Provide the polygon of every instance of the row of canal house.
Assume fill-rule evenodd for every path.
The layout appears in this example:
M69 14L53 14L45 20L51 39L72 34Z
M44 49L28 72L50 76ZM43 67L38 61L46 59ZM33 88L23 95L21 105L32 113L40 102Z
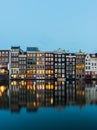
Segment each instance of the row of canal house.
M10 69L9 73L10 79L17 79L15 78L24 79L56 79L60 80L61 78L62 80L69 79L75 79L76 77L76 58L75 54L71 53L67 53L64 51L60 49L56 50L58 51L50 52L42 52L36 47L27 47L27 48L26 52L24 52L19 48L21 47L12 47L10 53L10 65L9 63Z
M37 47L27 47L27 49L25 53L20 47L16 46L17 47L11 47L11 50L0 50L0 76L5 75L9 75L9 78L12 79L56 79L60 80L71 79L97 79L97 54L86 54L81 51L81 50L77 53L68 53L63 50L59 48L58 50L49 52L44 52L40 51Z

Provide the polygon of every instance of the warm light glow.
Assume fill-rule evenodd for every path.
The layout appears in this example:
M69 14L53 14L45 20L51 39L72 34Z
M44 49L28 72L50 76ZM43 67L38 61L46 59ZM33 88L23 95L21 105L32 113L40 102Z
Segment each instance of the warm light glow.
M33 85L33 89L35 92L36 88L35 85Z
M85 94L85 92L83 91L76 91L77 96L78 95L80 95L84 96Z
M51 90L49 89L53 89L53 85L48 84L47 86L46 84L46 89Z
M44 84L40 85L42 86L42 89L44 89Z
M84 64L77 64L76 67L76 69L84 69Z
M23 78L27 77L26 76L25 74L22 74L18 77Z
M36 107L36 102L33 102L33 106Z
M85 92L83 90L82 93L83 97L85 94Z
M37 87L38 90L42 90L40 89L44 90L44 84L38 84Z
M55 86L55 90L57 90L57 86Z
M59 72L57 71L59 70L55 69L55 73Z
M16 81L12 81L11 84L12 85L17 85L17 82Z
M53 70L46 70L46 74L53 74Z
M0 90L2 93L7 89L6 86L0 86Z
M26 83L25 81L21 81L20 84L21 85L23 86L27 84Z
M27 90L32 90L32 85L27 85Z
M39 94L37 94L37 98L39 98Z
M16 78L18 76L14 74L15 75L10 75L14 78Z
M53 87L55 86L51 85L51 89L55 88Z
M39 65L39 62L37 60L37 65Z
M2 96L2 92L0 90L0 98Z
M38 55L37 53L37 57L41 57L42 55L40 52Z
M51 58L51 61L53 61L53 58Z
M53 104L53 98L51 98L50 102L51 100L51 104Z
M37 70L37 74L44 74L44 70Z
M32 74L32 70L27 70L27 74Z
M4 69L0 69L0 73L8 73L8 71Z

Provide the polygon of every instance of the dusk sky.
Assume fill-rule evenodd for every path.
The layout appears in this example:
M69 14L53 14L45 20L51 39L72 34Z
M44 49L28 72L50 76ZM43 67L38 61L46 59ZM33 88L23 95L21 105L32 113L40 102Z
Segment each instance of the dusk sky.
M52 50L50 51L60 48L67 50L69 50L72 52L76 52L80 49L85 52L92 52L97 53L97 0L0 0L0 49L10 49L11 46L18 46L20 45L22 49L26 50L27 45L28 46L35 46L40 48L40 50L47 51Z

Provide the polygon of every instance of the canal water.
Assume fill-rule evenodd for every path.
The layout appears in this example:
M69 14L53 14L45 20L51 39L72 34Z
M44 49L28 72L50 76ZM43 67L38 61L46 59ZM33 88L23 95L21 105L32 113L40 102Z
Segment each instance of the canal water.
M5 130L12 130L10 129L17 130L22 130L20 129L27 130L88 130L97 130L97 82L95 81L88 82L82 81L67 81L63 82L59 81L48 81L42 80L34 81L30 80L24 81L25 80L21 80L17 81L9 81L9 83L1 82L0 85L0 129Z

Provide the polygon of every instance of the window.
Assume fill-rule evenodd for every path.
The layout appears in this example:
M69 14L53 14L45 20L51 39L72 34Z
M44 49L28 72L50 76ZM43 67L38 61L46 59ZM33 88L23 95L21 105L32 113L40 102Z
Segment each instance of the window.
M62 58L62 61L65 61L65 58Z
M59 59L55 58L55 62L56 61Z
M64 71L66 70L62 69L62 73L66 72Z
M60 53L58 56L59 57L61 57Z
M5 52L2 51L2 56L5 56Z
M49 54L49 58L51 55L52 54Z
M62 57L65 57L65 55L62 55Z
M58 61L61 62L61 58L59 58Z
M66 65L69 65L70 63L71 62L66 62Z
M4 52L6 53L6 56L8 56L8 52Z
M66 61L69 61L69 58L67 58Z
M61 73L61 69L60 70L59 68L58 73Z

